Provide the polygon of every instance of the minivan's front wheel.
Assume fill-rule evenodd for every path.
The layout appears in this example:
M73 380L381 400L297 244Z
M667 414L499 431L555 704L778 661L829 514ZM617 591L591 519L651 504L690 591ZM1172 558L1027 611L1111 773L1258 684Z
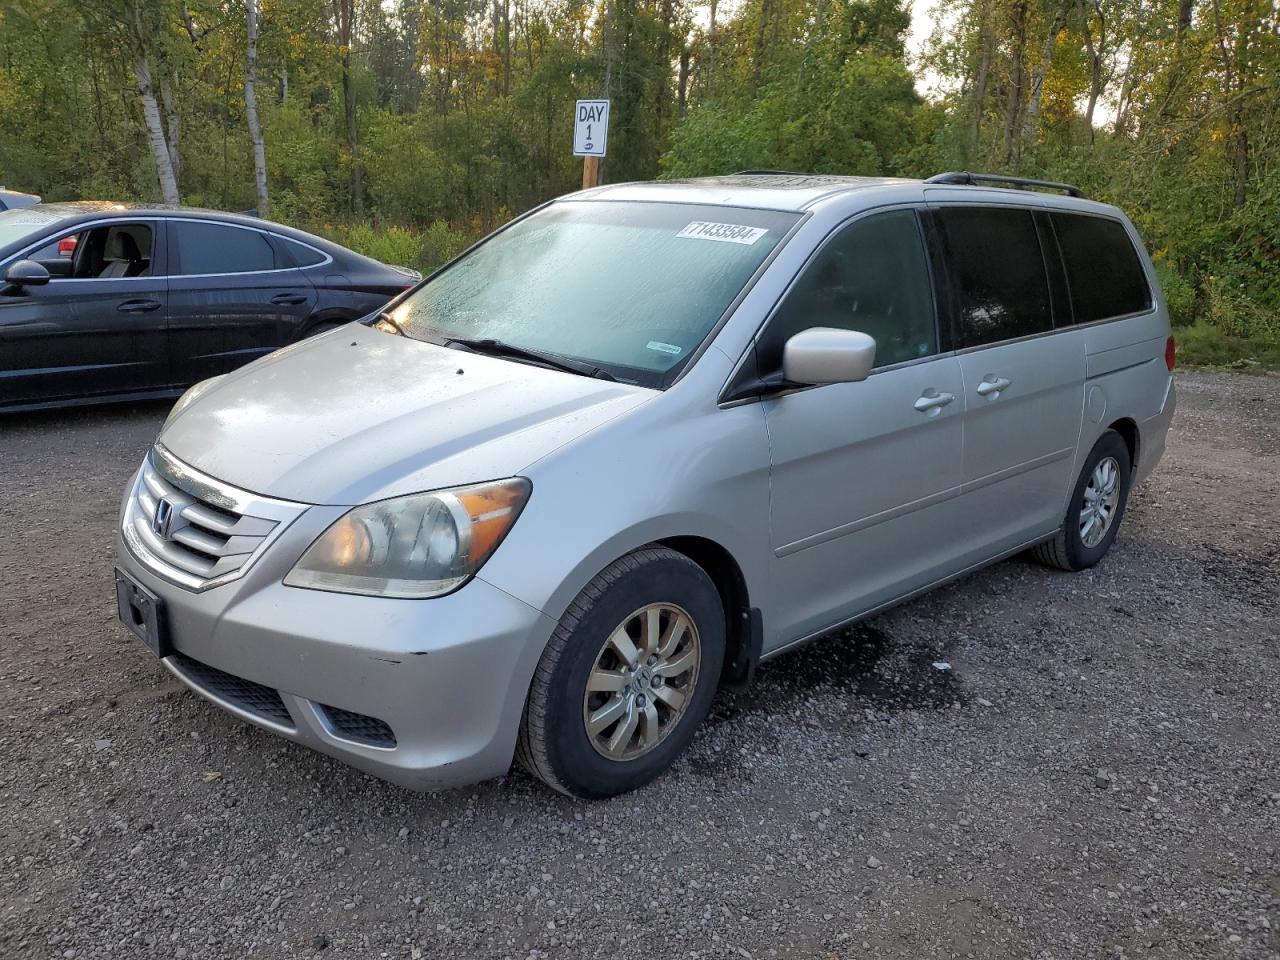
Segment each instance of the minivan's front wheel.
M657 776L685 749L710 707L723 663L725 640L724 613L717 590L704 570L682 554L662 547L646 547L621 558L596 576L571 604L558 625L538 667L527 699L517 754L523 766L557 790L581 798L606 797L637 788Z
M1126 443L1116 431L1110 430L1101 436L1087 457L1075 487L1062 528L1054 538L1035 547L1032 552L1036 559L1047 565L1070 571L1083 570L1099 562L1113 543L1126 506L1131 480L1131 460Z

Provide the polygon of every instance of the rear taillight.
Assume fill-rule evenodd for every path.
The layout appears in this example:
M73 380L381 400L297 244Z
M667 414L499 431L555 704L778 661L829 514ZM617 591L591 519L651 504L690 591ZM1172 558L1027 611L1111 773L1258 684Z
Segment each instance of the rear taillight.
M64 257L69 257L73 255L77 246L78 238L74 236L62 238L58 244L58 255Z
M1166 341L1165 354L1165 360L1167 368L1171 372L1174 370L1176 362L1176 346L1174 336L1169 336Z

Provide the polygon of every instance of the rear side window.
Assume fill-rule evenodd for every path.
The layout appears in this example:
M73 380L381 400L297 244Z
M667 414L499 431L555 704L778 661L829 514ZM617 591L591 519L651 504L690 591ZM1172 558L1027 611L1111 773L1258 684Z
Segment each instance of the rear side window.
M1052 318L1048 282L1040 243L1032 212L1023 209L990 207L945 207L938 211L937 220L958 320L962 347L988 344L1052 330Z
M177 222L171 227L176 229L179 275L228 274L271 270L276 268L274 251L264 234L257 231L214 223Z
M875 338L877 368L932 355L938 351L932 290L924 245L914 211L904 210L874 215L852 223L825 245L801 275L770 322L759 348L764 369L781 367L783 346L789 337L811 327L828 327L860 331Z
M1123 225L1117 221L1095 216L1053 213L1051 219L1060 245L1074 309L1074 322L1083 323L1147 311L1152 307L1151 294L1140 259Z
M310 267L321 263L327 258L324 254L312 247L286 238L277 238L282 241L297 267Z

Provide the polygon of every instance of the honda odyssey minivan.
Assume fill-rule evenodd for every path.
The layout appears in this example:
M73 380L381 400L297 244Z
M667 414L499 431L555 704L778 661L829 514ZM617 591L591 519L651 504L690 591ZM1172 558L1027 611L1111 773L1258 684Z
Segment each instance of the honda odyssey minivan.
M1150 261L1126 216L1063 185L955 173L920 181L769 174L600 187L549 203L513 221L372 316L196 385L178 401L123 499L117 599L121 618L180 681L236 716L404 786L433 789L503 774L515 759L550 786L577 797L603 797L639 787L670 765L688 745L719 687L743 687L760 661L1002 558L1030 549L1043 563L1074 572L1098 563L1114 542L1130 491L1159 462L1175 404L1168 316Z

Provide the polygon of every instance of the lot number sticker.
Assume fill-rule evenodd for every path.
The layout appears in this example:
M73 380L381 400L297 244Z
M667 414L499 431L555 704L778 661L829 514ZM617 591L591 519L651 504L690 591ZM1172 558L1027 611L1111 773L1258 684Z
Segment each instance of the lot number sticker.
M766 228L755 227L725 223L695 221L690 223L678 233L677 237L727 242L748 245L752 245L768 232Z

